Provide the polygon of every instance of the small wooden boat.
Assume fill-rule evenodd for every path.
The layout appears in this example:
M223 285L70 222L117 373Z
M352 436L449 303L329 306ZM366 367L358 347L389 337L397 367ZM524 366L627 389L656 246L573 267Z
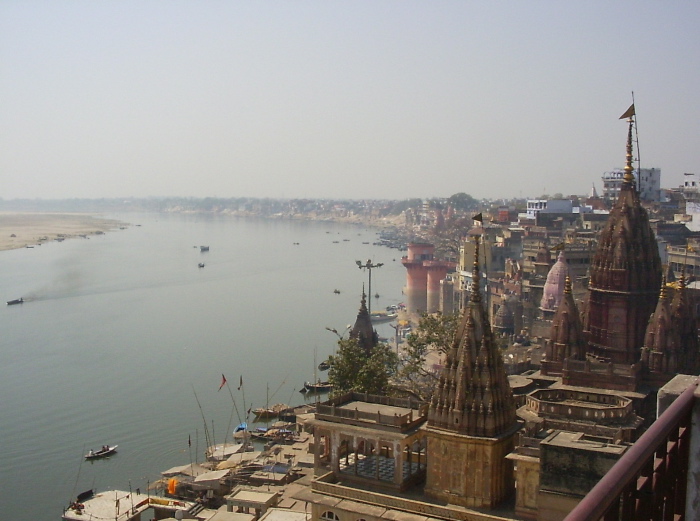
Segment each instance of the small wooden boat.
M23 298L18 298L20 299L16 299L8 301L7 300L7 305L11 305L22 304L23 302Z
M109 456L115 453L118 445L111 446L105 445L96 451L90 450L85 456L86 459L97 459Z
M204 268L205 266L205 264L203 263L199 263L198 266L200 268Z
M250 433L248 430L248 426L246 422L243 422L234 429L233 434L233 438L236 440L248 440L250 437Z
M322 361L318 366L318 370L321 371L325 371L329 370L330 366L330 364L328 360L324 360L326 361Z
M208 247L210 246L200 246L200 251L203 252L208 252L210 248Z
M393 312L381 311L373 311L370 315L371 322L378 323L392 321L398 317L398 313Z
M315 383L311 383L307 381L304 385L300 392L305 393L326 393L331 391L333 387L328 381L321 381L319 380Z
M271 418L275 418L279 416L280 412L288 408L287 404L276 404L269 407L263 408L259 408L253 409L253 412L257 418L263 418L261 419Z

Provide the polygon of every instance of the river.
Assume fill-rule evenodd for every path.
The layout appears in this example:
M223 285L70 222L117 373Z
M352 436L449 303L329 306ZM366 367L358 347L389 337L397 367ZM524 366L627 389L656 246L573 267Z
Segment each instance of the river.
M5 306L0 315L0 380L2 449L0 453L0 510L6 519L60 519L62 510L77 493L87 489L144 489L166 469L201 458L204 448L204 416L209 430L219 443L238 421L228 390L217 391L224 373L240 409L262 406L268 401L301 404L305 398L298 391L305 380L313 378L314 364L333 352L337 339L326 327L343 331L356 317L367 272L356 265L357 260L384 264L372 271L372 308L379 309L401 302L406 273L400 262L401 252L373 245L377 230L337 223L241 219L213 216L170 214L109 215L130 225L102 235L50 243L39 247L0 252L0 286L4 300L25 297L23 305ZM95 462L84 462L83 453L106 444L119 444L116 456ZM392 338L393 330L388 323L377 326L380 336ZM201 253L201 244L211 248Z

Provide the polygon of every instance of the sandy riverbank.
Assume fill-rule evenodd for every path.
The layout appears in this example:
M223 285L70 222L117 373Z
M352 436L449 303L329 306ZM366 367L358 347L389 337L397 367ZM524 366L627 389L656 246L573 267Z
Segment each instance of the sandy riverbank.
M116 220L107 219L88 214L68 213L20 213L0 212L0 251L39 245L45 242L99 234L125 226L126 224Z

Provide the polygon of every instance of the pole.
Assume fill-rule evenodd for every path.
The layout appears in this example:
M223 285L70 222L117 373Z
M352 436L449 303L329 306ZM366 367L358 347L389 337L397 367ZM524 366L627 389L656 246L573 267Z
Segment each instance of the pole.
M373 264L369 258L364 265L361 261L357 260L356 263L359 269L366 269L368 272L368 282L369 280L368 289L369 296L368 303L368 312L371 316L371 300L372 296L371 287L371 270L374 268L378 268L384 265L381 263Z

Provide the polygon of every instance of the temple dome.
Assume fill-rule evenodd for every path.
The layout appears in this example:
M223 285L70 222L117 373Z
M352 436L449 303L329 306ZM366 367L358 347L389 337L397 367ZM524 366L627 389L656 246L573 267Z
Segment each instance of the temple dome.
M569 274L569 269L565 257L563 249L559 254L556 262L549 271L543 290L543 296L541 300L540 307L542 310L555 311L559 306L562 300L564 292L566 278Z

